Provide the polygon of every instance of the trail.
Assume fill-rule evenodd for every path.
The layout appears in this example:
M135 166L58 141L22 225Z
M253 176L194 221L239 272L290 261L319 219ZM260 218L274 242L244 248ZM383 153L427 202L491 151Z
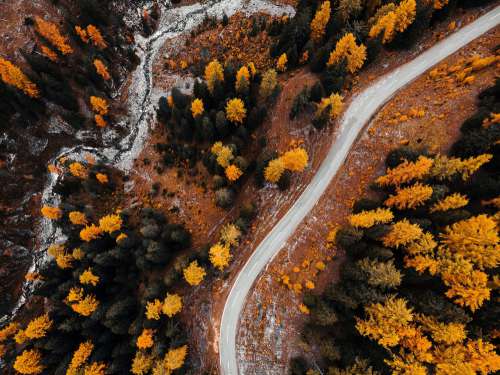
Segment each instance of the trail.
M135 160L141 152L148 137L153 123L156 111L155 105L160 97L169 93L156 90L153 81L153 65L163 45L169 40L180 36L192 30L203 22L206 17L216 17L220 19L225 14L230 17L239 11L248 15L258 12L263 12L273 15L287 14L293 16L295 12L292 6L276 5L266 0L213 0L175 8L161 4L161 15L156 32L146 38L140 35L136 35L136 52L140 59L140 63L132 74L132 79L128 91L128 121L124 126L126 130L126 136L115 146L99 148L89 146L85 144L85 136L81 138L82 143L70 148L64 147L53 157L49 163L58 166L60 157L75 161L84 161L84 154L89 154L97 160L126 172L130 171ZM38 248L33 251L33 258L28 272L35 272L47 261L46 248L54 242L61 242L65 240L60 229L55 226L52 221L42 218L37 230ZM60 202L60 198L53 190L59 179L58 175L49 174L42 193L42 205L47 204L57 206ZM13 318L33 292L34 282L24 282L20 296L16 304L10 313L0 318L0 323Z
M455 52L500 23L500 5L472 23L464 27L424 52L413 60L382 77L369 87L355 97L344 113L340 123L340 134L337 139L331 146L328 153L312 180L294 204L260 243L237 276L226 301L223 312L220 329L219 346L220 365L222 373L226 375L237 375L239 371L236 350L236 338L240 316L248 294L260 273L281 249L307 215L314 207L344 162L355 140L377 111L402 88L442 60Z

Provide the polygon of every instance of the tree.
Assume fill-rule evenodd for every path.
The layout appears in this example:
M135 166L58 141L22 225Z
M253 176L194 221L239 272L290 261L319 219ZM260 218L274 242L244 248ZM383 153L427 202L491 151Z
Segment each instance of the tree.
M433 193L433 190L431 186L418 183L414 184L414 185L396 190L396 195L392 195L383 203L387 206L391 207L396 206L399 210L408 209L413 209L424 204L428 200L430 199Z
M92 269L93 268L89 267L80 275L79 280L81 284L85 285L89 285L96 286L99 282L100 278L97 276L93 274Z
M136 345L139 349L147 349L152 347L154 343L153 337L154 333L154 329L143 329L141 335L137 338Z
M62 216L62 212L60 208L46 205L44 205L41 210L41 214L46 218L52 220L59 220Z
M390 209L382 208L376 208L378 209L367 211L363 210L363 211L357 214L351 214L349 217L349 223L353 226L357 228L369 228L377 224L383 224L391 222L393 220L394 216Z
M376 183L382 186L392 185L397 186L410 182L413 180L419 180L428 175L433 164L433 160L424 156L419 156L419 158L414 162L405 161L394 168L388 168L385 175L376 179Z
M167 293L167 295L163 303L163 305L162 312L170 318L181 311L182 309L182 297L176 294L171 294Z
M239 243L239 239L241 235L241 230L234 224L227 224L221 229L220 234L220 239L222 243L228 246L237 246Z
M259 90L259 94L262 98L266 99L273 94L277 86L277 74L275 70L273 69L269 69L263 74Z
M286 169L295 172L302 172L307 165L308 161L308 154L304 148L297 147L297 148L291 150L284 153L281 157L282 160Z
M82 41L83 42L87 44L89 41L89 36L87 30L77 25L75 25L74 29L76 34L79 36Z
M286 53L282 53L284 54L281 54L277 61L276 66L277 70L281 72L285 72L287 68L288 58Z
M385 348L393 347L397 345L406 337L414 335L414 330L411 326L413 319L413 313L411 308L407 307L407 300L391 296L382 303L371 304L364 307L366 318L362 319L357 318L356 327L360 334L376 341Z
M101 128L103 128L107 126L107 122L102 115L97 114L94 116L94 120L97 126Z
M94 348L93 342L89 341L85 341L87 342L82 342L74 353L71 360L69 367L71 369L75 369L75 370L79 368L86 363L92 352Z
M236 165L232 164L225 168L225 174L228 180L232 182L236 181L237 180L241 177L243 173Z
M281 158L277 158L270 161L264 171L264 176L266 180L273 183L277 183L285 170L285 164Z
M188 345L184 345L174 349L170 349L165 356L163 363L165 368L166 368L168 373L170 373L173 371L182 367L184 363L185 359L187 355Z
M110 214L112 215L107 215L103 217L99 220L99 227L102 232L111 233L115 232L120 230L122 225L122 220L120 216L115 214Z
M226 146L224 146L221 142L217 142L212 145L211 149L211 153L215 155L217 158L217 163L224 168L227 168L230 164L230 163L234 158L233 152L232 151L230 147Z
M191 111L193 118L196 118L203 114L204 110L204 105L202 100L197 98L193 100L191 104Z
M250 74L249 70L246 66L242 66L237 72L235 86L236 92L241 93L245 93L248 91L250 82Z
M87 26L87 32L89 37L92 42L97 48L102 50L103 49L107 48L107 45L99 29L95 26L91 24Z
M351 33L347 33L337 42L336 47L331 53L327 62L327 66L332 66L341 63L345 58L347 62L347 70L353 74L360 69L363 65L366 59L366 48L363 44L357 45L354 35Z
M216 82L220 82L224 81L224 76L223 69L221 65L217 60L212 60L205 68L204 77L207 83L210 93L213 94Z
M135 375L143 375L148 374L152 366L153 362L153 357L141 351L137 351L134 358L132 363L131 372Z
M71 211L68 216L71 223L75 225L86 225L87 223L87 219L84 213L77 211Z
M367 281L369 285L386 289L394 288L399 286L401 284L402 276L398 269L394 265L392 260L385 262L381 262L367 258L363 258L363 259L357 262L357 264L360 268L367 276Z
M41 95L36 85L16 66L7 60L0 57L0 77L3 82L8 85L16 88L22 91L31 98L37 98Z
M14 322L11 322L1 329L0 330L0 343L4 342L5 341L10 337L14 336L20 328L18 323Z
M86 366L85 366L83 375L105 375L106 365L102 363L94 362L90 364Z
M64 55L73 53L73 48L69 45L67 37L62 35L59 29L56 24L46 21L39 17L35 17L35 29L40 35L46 39Z
M310 24L311 34L310 36L313 41L317 43L321 41L325 33L325 29L330 19L331 8L330 5L330 1L324 1L319 7L316 12L314 17Z
M212 265L222 271L226 267L228 266L231 258L230 249L228 244L217 243L210 248L209 253L209 258Z
M93 111L98 114L102 115L106 115L108 112L108 105L107 101L103 98L94 96L90 96L90 103Z
M449 195L435 203L429 210L431 212L441 212L459 208L466 206L469 202L469 200L466 196L459 193L456 193Z
M40 352L36 349L29 350L25 350L19 355L16 358L13 366L15 370L22 374L38 374L42 373L43 369L41 362L42 358Z
M95 68L98 75L102 77L105 81L109 81L111 79L111 75L110 75L106 66L102 61L102 60L96 58L95 60L94 58L93 64Z
M192 262L191 262L188 267L186 267L183 271L184 278L191 286L195 286L199 285L204 278L206 274L205 269L199 266L197 261L196 260Z
M423 234L422 229L416 224L412 224L406 219L402 219L404 220L399 221L392 225L391 231L383 237L383 242L384 246L397 248L402 245L406 245L420 238Z
M229 100L226 106L226 116L229 121L236 123L243 123L243 122L246 117L246 109L244 104L242 100L238 98L234 98L234 99Z
M74 162L70 164L69 169L70 173L74 176L82 179L86 179L88 176L88 172L87 168L82 165L82 164L78 162Z
M336 93L332 93L329 97L323 98L317 107L316 114L316 118L320 117L324 114L327 114L328 118L333 119L339 116L343 108L343 97Z
M497 267L500 263L500 256L499 245L500 239L498 232L496 221L492 218L486 215L479 215L469 219L460 221L450 226L446 227L444 232L440 236L441 238L440 243L444 245L452 253L461 255L481 269Z
M99 182L99 183L103 184L107 184L109 181L108 176L106 174L100 173L96 173L95 177Z
M83 316L89 317L97 308L99 304L99 302L94 295L89 294L82 299L75 303L70 305L73 311L74 311Z
M162 311L163 305L160 300L156 299L155 300L151 302L147 302L146 309L146 315L147 319L154 320L159 320L160 318L160 314Z
M80 239L86 242L89 242L93 240L98 238L102 233L102 231L100 228L93 224L89 225L91 226L87 225L80 231Z
M44 314L32 320L28 325L24 332L25 336L31 339L36 339L41 338L46 336L47 332L51 328L53 323L51 319L49 318L48 314Z
M379 18L370 30L369 35L370 38L374 38L383 32L383 37L382 41L384 44L390 42L394 39L396 32L403 32L412 24L416 16L416 0L404 0L392 11L390 11L383 16Z

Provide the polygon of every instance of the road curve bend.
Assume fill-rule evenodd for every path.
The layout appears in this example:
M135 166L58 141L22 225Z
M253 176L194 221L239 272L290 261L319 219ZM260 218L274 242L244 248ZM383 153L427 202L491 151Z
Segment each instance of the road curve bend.
M497 7L438 43L411 61L380 78L373 84L355 97L345 112L340 123L340 134L337 139L331 146L327 155L310 183L289 210L272 229L257 247L237 276L225 304L220 327L219 352L221 372L225 375L237 375L239 371L237 362L236 339L240 315L249 291L263 268L272 260L305 217L316 204L345 160L352 145L364 127L381 107L385 103L399 90L430 68L500 23L500 6Z

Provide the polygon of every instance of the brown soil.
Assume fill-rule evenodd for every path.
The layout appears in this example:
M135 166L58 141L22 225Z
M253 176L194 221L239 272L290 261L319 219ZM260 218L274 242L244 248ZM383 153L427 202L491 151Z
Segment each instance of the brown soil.
M500 72L500 67L493 65L477 73L471 85L457 84L453 77L436 80L425 74L404 89L380 111L354 145L345 163L318 203L280 253L263 273L254 287L245 307L239 332L239 359L248 374L284 374L290 359L295 355L307 355L309 348L300 341L300 331L306 316L298 310L302 295L291 290L278 281L284 275L289 276L291 284L299 282L306 291L305 280L312 280L315 285L315 292L320 292L327 284L335 281L342 262L342 255L328 245L325 239L332 226L344 223L355 200L370 193L367 185L384 170L384 161L388 151L403 144L416 148L425 147L433 152L446 153L459 134L461 123L476 110L475 100L478 93L492 84ZM440 64L437 69L444 70L475 54L482 56L491 55L498 42L500 30L496 29L475 41ZM408 116L415 108L424 109L425 113L421 118ZM328 266L324 272L319 272L314 265L319 260L326 262ZM327 263L333 257L335 261Z

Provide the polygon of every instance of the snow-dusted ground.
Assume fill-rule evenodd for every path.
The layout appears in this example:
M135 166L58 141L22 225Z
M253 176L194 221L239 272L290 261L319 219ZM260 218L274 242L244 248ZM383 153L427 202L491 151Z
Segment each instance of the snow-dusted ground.
M169 39L173 39L193 29L202 23L207 16L221 18L224 14L231 16L239 11L249 15L258 12L265 12L272 15L279 15L286 14L293 16L295 12L292 6L277 5L265 0L212 0L176 8L172 8L169 1L161 2L161 15L156 32L145 38L139 34L135 35L136 43L136 50L141 62L133 73L131 83L128 89L128 121L124 124L117 124L126 128L128 134L122 139L118 141L116 133L112 128L106 129L103 135L106 147L102 149L85 146L84 141L95 136L89 132L80 132L77 136L83 143L71 148L64 148L51 160L51 164L58 165L58 160L63 157L76 161L81 161L86 153L125 172L130 171L134 161L142 150L150 132L155 116L156 110L155 106L161 96L168 94L155 89L152 74L153 65L161 48ZM62 234L50 220L41 217L40 223L36 231L38 247L33 253L33 259L28 272L35 272L47 259L45 248L55 242L61 242L65 240ZM52 191L60 176L49 174L42 195L42 204L56 205L60 204L60 197ZM32 292L34 286L32 282L24 282L21 295L11 313L0 318L0 323L13 317L24 304ZM137 14L141 14L141 9L133 9L130 19L138 19Z
M402 88L430 68L500 23L500 5L491 11L435 45L410 62L382 77L368 88L356 96L344 113L340 125L340 133L330 149L313 179L294 204L257 247L236 278L225 304L220 328L219 347L221 372L226 375L245 374L245 363L238 364L236 342L239 320L246 298L256 279L267 264L276 256L288 239L316 204L345 160L353 143L377 110Z

